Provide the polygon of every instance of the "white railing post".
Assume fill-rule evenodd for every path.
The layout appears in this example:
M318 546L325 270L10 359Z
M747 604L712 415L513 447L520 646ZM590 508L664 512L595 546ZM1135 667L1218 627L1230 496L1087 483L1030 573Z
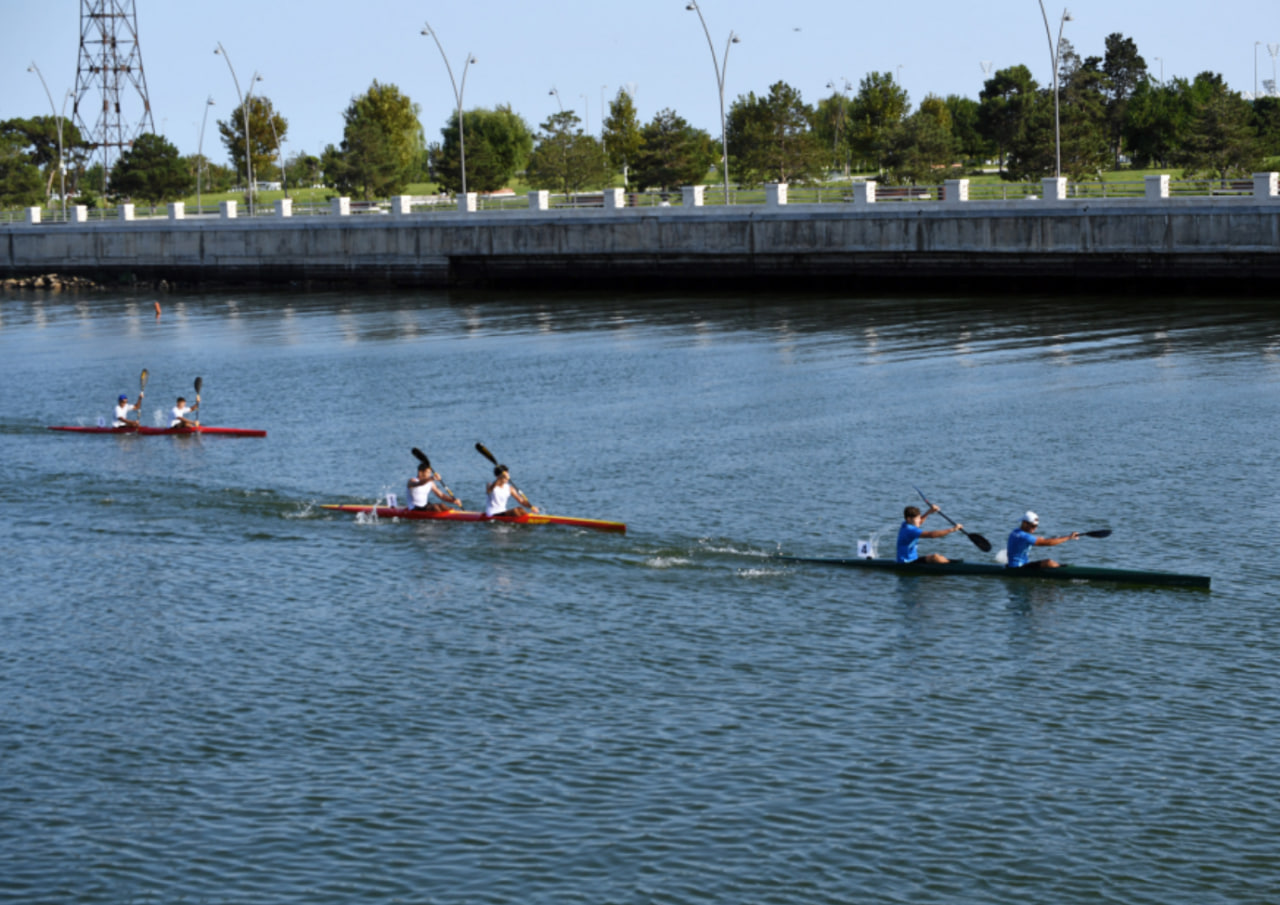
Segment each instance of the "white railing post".
M549 208L549 190L536 190L528 192L528 201L530 210L541 211L547 211Z
M120 221L133 221L135 218L135 206L131 203L121 203L118 209Z
M852 183L854 203L861 204L876 203L876 192L877 184L876 180L867 180L865 181Z
M33 206L26 209L26 222L31 225L36 225L42 223L42 208Z
M168 219L173 220L178 220L185 219L185 202L170 202L167 207L168 211Z
M765 185L765 202L767 207L776 207L785 206L787 203L788 184L784 183L770 183Z
M1066 195L1067 177L1046 177L1042 179L1042 196L1043 200L1051 202L1060 202L1066 200Z
M332 215L343 217L350 215L350 198L346 196L331 198L331 209Z
M219 215L221 219L236 219L238 215L238 203L232 199L219 202Z
M623 195L623 189L619 188L610 188L603 190L603 205L606 210L619 210L625 207L625 201Z
M395 216L404 216L411 214L412 197L407 195L396 195L391 198L391 213Z
M705 185L695 185L681 187L682 199L682 207L690 209L704 206Z
M968 202L969 198L969 190L970 180L966 178L959 179L945 180L945 195L944 202L950 204Z
M1274 172L1253 174L1253 195L1257 198L1275 199L1280 193L1280 173Z
M1146 200L1160 200L1169 198L1169 190L1170 178L1168 174L1153 174L1144 176L1144 196Z
M73 222L84 223L88 221L88 209L86 205L74 205L72 208L72 218Z
M290 198L282 198L275 201L275 213L278 218L288 218L292 217L292 208L293 200Z
M478 193L470 192L463 195L458 195L458 211L465 213L476 213Z

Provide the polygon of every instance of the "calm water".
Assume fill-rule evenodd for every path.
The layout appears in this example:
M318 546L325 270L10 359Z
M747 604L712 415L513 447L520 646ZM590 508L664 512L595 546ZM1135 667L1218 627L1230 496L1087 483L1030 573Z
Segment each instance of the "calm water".
M1275 901L1280 884L1280 692L1272 515L1280 501L1274 461L1280 402L1280 309L1228 300L936 299L891 300L449 295L166 295L158 323L149 296L10 296L0 301L0 547L6 571L0 615L0 900L27 903L829 903L874 902L1230 903ZM839 557L870 537L886 552L916 483L971 529L999 541L1031 507L1048 534L1111 527L1115 535L1056 548L1067 562L1212 574L1213 592L864 574L778 564L775 553ZM403 489L419 445L467 503L480 504L489 469L474 442L497 452L532 499L551 512L626 520L625 537L554 528L361 522L318 509L319 502L366 502ZM152 423L202 375L205 423L269 429L267 440L140 438L47 433L46 424L93 424L150 369L144 420ZM924 544L954 557L985 558L958 535Z

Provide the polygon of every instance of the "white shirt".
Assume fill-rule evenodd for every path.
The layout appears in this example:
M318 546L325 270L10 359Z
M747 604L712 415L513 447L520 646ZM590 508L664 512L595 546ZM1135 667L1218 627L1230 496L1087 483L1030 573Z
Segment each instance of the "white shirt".
M178 427L182 425L182 417L193 410L188 406L184 404L180 405L175 405L171 412L171 420L170 427Z
M114 416L113 427L119 427L129 425L127 415L130 408L129 402L121 402L115 407Z
M435 492L437 496L442 496L434 480L429 480L424 483L415 486L412 480L408 483L407 488L412 508L422 508L428 505L431 493Z
M511 483L500 483L495 485L488 495L485 511L485 516L492 516L500 514L508 510L511 496Z

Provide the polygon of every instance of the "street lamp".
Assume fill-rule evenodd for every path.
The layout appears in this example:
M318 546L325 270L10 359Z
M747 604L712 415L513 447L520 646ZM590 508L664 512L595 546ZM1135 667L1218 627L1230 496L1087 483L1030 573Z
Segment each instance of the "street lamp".
M838 155L841 135L846 115L848 102L848 94L851 90L852 86L848 79L842 77L843 85L843 93L838 87L834 79L828 81L826 87L835 93L839 93L842 99L839 109L839 114L835 128L835 136L833 144L833 155ZM844 176L848 178L848 160L846 156L844 170Z
M245 134L246 186L250 216L252 217L254 212L254 200L252 166L250 146L249 115L248 108L245 97L241 92L237 76L227 53L219 41L214 51L215 55L222 55L226 61L232 76L241 107Z
M561 113L565 112L564 110L560 94L554 85L547 94L555 97Z
M1061 177L1061 150L1060 127L1059 98L1059 54L1065 22L1073 20L1071 14L1065 8L1061 16L1057 43L1054 42L1043 0L1039 0L1049 45L1051 62L1053 67L1053 82L1055 113L1055 144L1056 154L1055 177Z
M461 88L455 79L447 57L435 31L424 20L424 27L420 32L424 35L431 36L435 42L448 71L457 104L459 135L461 182L462 195L465 200L466 194L465 147L463 115L463 100L467 72L470 66L478 62L476 57L469 52L462 71Z
M1280 44L1270 44L1266 45L1273 62L1273 75L1271 93L1275 94L1277 90L1276 82L1277 76L1277 62L1276 64L1277 55L1280 54Z
M1255 100L1258 95L1258 48L1264 43L1260 41L1255 41L1254 50L1254 90L1253 92Z
M28 72L34 72L39 78L51 105L51 110L56 120L58 140L58 165L60 181L60 190L63 220L65 221L67 216L63 143L63 123L65 116L65 110L66 100L73 92L69 90L63 100L62 115L55 106L51 94L41 72L33 60L28 68Z
M209 107L215 105L214 99L209 95L204 109L198 143L197 166L197 215L201 214L201 174L205 167L205 163L202 152L203 137L207 120L208 111Z
M1160 84L1162 87L1164 82L1163 73L1163 63L1164 61L1162 57L1153 57L1153 60L1160 63Z
M732 30L728 35L722 62L717 60L715 48L707 25L696 0L690 0L685 10L696 12L704 30L711 53L715 70L719 93L720 116L722 136L722 155L724 186L724 202L727 206L730 202L729 189L727 140L727 133L724 102L724 88L728 54L732 44L740 43L740 39Z
M585 93L578 96L584 100L584 130L586 134L590 135L589 108L589 101L588 97Z
M282 148L278 133L274 126L274 109L266 109L265 113L268 124L270 126L275 144L277 148L277 159L278 165L284 197L288 199L287 186L287 181L285 177ZM256 81L262 81L263 79L255 73Z

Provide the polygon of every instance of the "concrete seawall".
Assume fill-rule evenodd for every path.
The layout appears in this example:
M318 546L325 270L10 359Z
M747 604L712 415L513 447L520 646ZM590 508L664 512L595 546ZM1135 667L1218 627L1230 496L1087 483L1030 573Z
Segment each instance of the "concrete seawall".
M1280 198L1244 196L1223 198L810 205L436 213L417 215L159 219L93 223L35 223L0 227L0 277L50 273L110 278L166 279L179 282L332 283L427 287L479 285L555 286L669 284L827 286L939 284L962 289L974 285L1093 285L1132 281L1214 287L1229 291L1261 291L1280 278Z

